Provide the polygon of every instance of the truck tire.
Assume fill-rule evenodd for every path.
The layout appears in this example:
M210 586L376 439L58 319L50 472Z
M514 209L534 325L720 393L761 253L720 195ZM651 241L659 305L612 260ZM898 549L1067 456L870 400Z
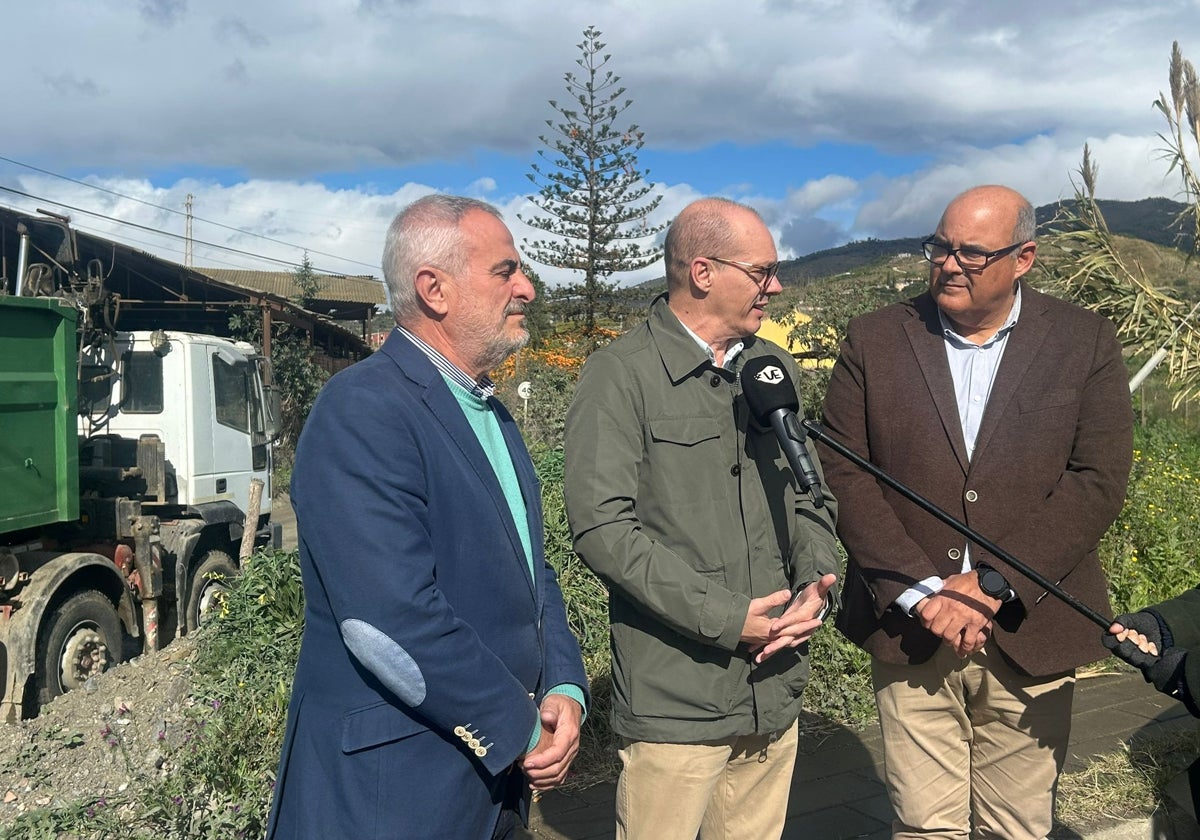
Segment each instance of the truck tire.
M121 625L112 602L99 591L82 591L68 598L48 615L38 635L35 687L39 707L65 692L81 687L89 678L99 675L119 662L124 642Z
M239 574L239 570L227 552L212 548L203 554L188 582L189 588L186 617L186 626L189 633L198 629L207 614L220 600L229 587L229 582Z

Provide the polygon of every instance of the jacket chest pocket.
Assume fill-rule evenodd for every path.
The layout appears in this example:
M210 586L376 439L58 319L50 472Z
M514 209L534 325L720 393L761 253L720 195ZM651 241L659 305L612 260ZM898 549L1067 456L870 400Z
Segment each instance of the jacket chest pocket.
M702 417L670 417L650 420L648 422L652 442L687 447L694 447L707 441L719 439L721 434L718 424L714 419Z
M1019 410L1022 415L1053 409L1075 408L1079 400L1079 391L1075 389L1057 389L1041 393L1026 395L1019 399Z
M669 417L648 420L647 459L641 470L648 489L655 497L682 504L710 498L717 490L714 472L721 461L721 429L716 419L704 417Z

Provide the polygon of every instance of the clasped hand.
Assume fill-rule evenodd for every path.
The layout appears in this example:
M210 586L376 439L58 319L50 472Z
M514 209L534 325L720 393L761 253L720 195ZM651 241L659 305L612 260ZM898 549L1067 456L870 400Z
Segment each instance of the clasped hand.
M788 603L792 594L789 590L780 590L764 597L751 600L740 640L748 644L756 664L760 664L784 648L795 648L809 640L823 623L817 616L821 611L829 591L837 580L837 576L831 573L808 585L790 607L780 617L772 618L768 613Z
M528 778L530 788L536 791L548 790L561 785L565 781L570 764L578 753L582 710L576 701L562 694L548 694L543 700L540 711L540 737L534 748L520 760L521 769Z
M918 602L914 610L922 625L955 651L958 658L965 658L981 650L991 632L993 618L1002 602L983 593L979 587L977 573L972 571L952 575L946 578L941 591Z

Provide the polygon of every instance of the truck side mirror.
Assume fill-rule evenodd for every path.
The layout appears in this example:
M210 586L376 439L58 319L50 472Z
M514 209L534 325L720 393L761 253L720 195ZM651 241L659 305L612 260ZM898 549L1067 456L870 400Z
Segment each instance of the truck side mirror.
M282 414L280 389L275 385L271 367L270 360L263 356L256 356L254 360L258 376L258 381L262 391L263 413L261 420L263 427L262 432L268 442L275 443L281 434L281 420Z

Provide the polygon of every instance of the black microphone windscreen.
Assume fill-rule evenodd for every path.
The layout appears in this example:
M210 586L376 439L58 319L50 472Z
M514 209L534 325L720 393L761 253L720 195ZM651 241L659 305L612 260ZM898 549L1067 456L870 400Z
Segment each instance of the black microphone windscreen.
M769 415L780 409L799 412L799 401L795 388L782 363L774 356L768 354L747 360L740 372L741 386L749 407L756 420L763 425L770 425Z

